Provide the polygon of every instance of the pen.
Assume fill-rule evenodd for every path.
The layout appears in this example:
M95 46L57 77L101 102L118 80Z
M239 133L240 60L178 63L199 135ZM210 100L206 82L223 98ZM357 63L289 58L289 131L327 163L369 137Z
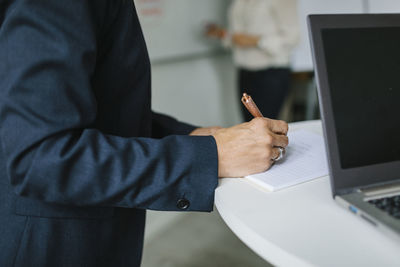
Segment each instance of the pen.
M251 96L245 93L243 93L243 95L241 99L241 101L250 113L255 117L263 117L262 113L260 111L255 103L252 99ZM279 160L282 159L285 153L286 152L284 147L283 147L276 146L274 147L279 149L279 154L277 158L272 159L273 163L274 163Z
M255 103L251 97L251 96L245 93L243 93L243 95L241 99L241 101L243 104L251 114L255 117L263 117L262 113L260 111Z

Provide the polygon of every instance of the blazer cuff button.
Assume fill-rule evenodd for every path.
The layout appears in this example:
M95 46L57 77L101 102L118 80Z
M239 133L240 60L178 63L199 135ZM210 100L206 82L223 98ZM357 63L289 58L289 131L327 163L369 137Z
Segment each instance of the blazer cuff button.
M177 202L177 207L182 210L186 210L190 205L190 203L187 199L183 198L181 200L180 198Z

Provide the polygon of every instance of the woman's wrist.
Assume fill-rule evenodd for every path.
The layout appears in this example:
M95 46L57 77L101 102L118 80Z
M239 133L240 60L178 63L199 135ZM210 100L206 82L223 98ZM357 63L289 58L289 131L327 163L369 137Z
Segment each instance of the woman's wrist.
M227 33L227 31L226 30L221 28L219 32L218 36L220 39L224 39L226 37Z

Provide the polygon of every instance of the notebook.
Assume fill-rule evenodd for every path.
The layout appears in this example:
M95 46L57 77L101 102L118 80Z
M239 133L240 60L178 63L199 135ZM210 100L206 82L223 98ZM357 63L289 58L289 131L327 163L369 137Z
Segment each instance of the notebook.
M260 173L247 176L245 178L270 191L275 191L279 190L302 183L321 177L328 175L327 159L326 157L324 141L322 136L313 132L305 130L297 130L288 133L289 141L289 145L286 149L286 153L283 159L275 163L270 169L265 172Z

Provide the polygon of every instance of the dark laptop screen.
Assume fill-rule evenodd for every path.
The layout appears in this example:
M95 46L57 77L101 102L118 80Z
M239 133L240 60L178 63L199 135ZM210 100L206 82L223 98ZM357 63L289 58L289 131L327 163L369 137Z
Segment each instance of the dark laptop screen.
M400 160L400 27L387 27L383 28L331 29L322 29L322 36L330 91L332 102L334 122L336 129L341 167L344 169Z

